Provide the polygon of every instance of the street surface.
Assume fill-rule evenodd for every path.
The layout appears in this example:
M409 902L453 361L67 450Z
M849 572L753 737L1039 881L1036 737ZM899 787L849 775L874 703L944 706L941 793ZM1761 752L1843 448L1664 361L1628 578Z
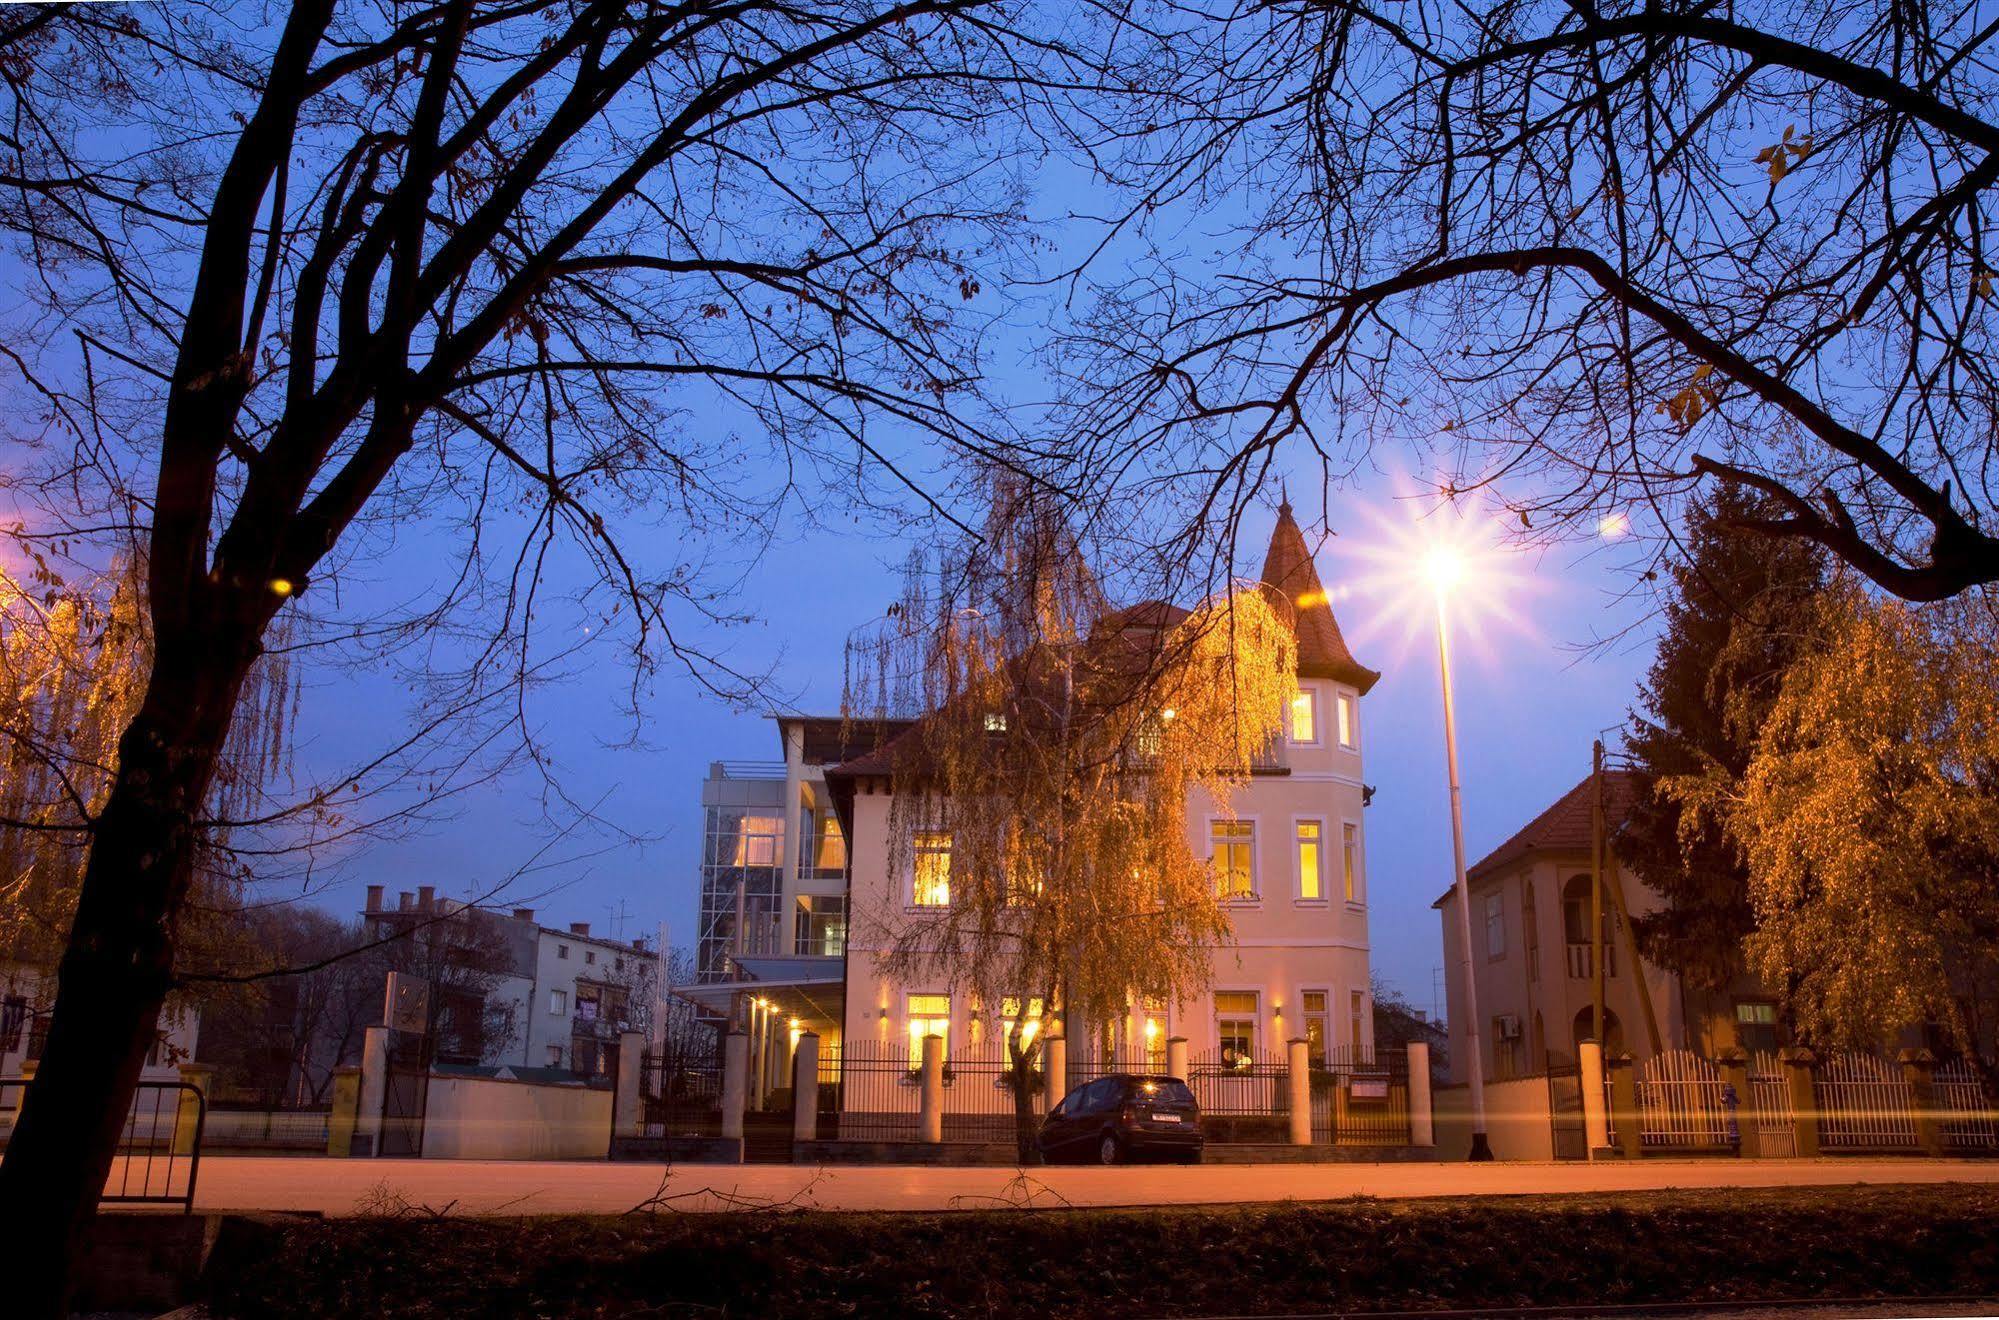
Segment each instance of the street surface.
M599 1161L531 1162L297 1158L209 1155L200 1161L195 1210L310 1211L336 1216L409 1209L468 1214L622 1213L661 1195L674 1210L727 1210L785 1205L828 1210L949 1210L1031 1205L1035 1207L1203 1204L1335 1199L1360 1195L1389 1198L1631 1191L1653 1189L1966 1182L1999 1184L1999 1162L1898 1159L1641 1161L1594 1164L1432 1163L1011 1168L915 1166L664 1165Z

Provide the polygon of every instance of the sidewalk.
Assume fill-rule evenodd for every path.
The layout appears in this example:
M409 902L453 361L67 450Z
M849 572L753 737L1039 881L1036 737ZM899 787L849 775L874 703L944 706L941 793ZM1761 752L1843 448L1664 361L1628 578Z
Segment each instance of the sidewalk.
M461 1214L623 1213L663 1193L677 1210L723 1210L782 1204L829 1210L929 1210L1266 1202L1368 1196L1390 1198L1597 1192L1656 1189L1967 1182L1999 1185L1999 1161L1889 1159L1621 1161L1604 1163L1382 1164L1005 1168L916 1166L662 1165L641 1163L351 1160L211 1155L200 1161L195 1210L306 1211L338 1216L407 1206Z

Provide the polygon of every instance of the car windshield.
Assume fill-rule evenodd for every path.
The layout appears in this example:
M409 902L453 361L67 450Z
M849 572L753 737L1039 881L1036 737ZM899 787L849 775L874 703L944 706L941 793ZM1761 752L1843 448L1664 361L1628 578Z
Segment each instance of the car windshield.
M1195 1105L1194 1097L1184 1082L1169 1078L1144 1078L1134 1080L1132 1091L1135 1098L1161 1103Z

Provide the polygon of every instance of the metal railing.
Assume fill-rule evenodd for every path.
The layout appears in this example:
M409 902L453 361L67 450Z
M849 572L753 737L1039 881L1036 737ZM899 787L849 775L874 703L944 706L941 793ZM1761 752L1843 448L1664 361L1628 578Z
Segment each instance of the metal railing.
M1913 1092L1898 1066L1874 1055L1852 1052L1828 1054L1820 1059L1813 1077L1820 1141L1825 1148L1868 1149L1905 1149L1919 1146Z
M110 1204L180 1204L184 1213L192 1213L206 1117L206 1100L198 1087L181 1081L142 1081L137 1084L100 1202ZM30 1079L0 1077L0 1135L10 1139Z
M906 1042L844 1041L836 1064L840 1103L837 1134L841 1140L914 1141L920 1136L921 1080ZM1012 1068L1003 1041L953 1049L945 1060L941 1130L945 1143L987 1143L1011 1141L1015 1133L1016 1115ZM1038 1068L1030 1073L1031 1107L1037 1123L1046 1108L1043 1075ZM821 1059L821 1092L827 1085L827 1063Z
M1944 1148L1954 1150L1999 1150L1999 1118L1991 1098L1987 1096L1976 1071L1968 1060L1959 1058L1938 1065L1935 1070L1933 1088L1938 1123Z
M1212 1050L1190 1060L1188 1082L1204 1119L1211 1117L1270 1117L1285 1114L1287 1061L1276 1054Z
M648 1051L642 1056L640 1089L642 1133L649 1137L719 1136L721 1132L721 1101L724 1070L721 1058L713 1054L680 1054L661 1056Z
M1406 1049L1392 1048L1370 1053L1341 1046L1331 1048L1310 1074L1313 1142L1338 1145L1403 1145L1410 1140L1408 1055Z
M784 780L788 769L783 761L760 761L725 760L710 762L710 778L745 780Z
M1777 1058L1769 1052L1758 1052L1748 1060L1748 1077L1750 1089L1750 1114L1745 1121L1755 1123L1760 1154L1765 1157L1789 1157L1797 1154L1797 1127L1789 1079Z
M1593 945L1589 942L1569 942L1566 946L1568 976L1572 979L1590 979L1593 975ZM1614 945L1606 941L1604 948L1604 962L1606 976L1617 976L1617 965Z
M1636 1084L1639 1134L1641 1145L1690 1149L1728 1149L1737 1143L1731 1140L1727 1083L1718 1066L1686 1050L1668 1050L1646 1059L1640 1067Z

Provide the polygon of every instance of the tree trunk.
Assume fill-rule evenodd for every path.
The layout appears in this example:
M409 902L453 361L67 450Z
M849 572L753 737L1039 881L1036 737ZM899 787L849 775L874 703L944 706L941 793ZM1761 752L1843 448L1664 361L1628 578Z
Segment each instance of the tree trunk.
M1009 1076L1014 1103L1017 1161L1022 1167L1041 1163L1037 1146L1039 1123L1034 1112L1033 1100L1035 1085L1033 1061L1041 1052L1037 1044L1024 1049L1018 1046L1010 1032L1007 1042L1007 1050L1011 1065Z
M192 645L157 646L145 701L120 740L118 771L96 822L70 937L59 966L57 991L44 1050L0 1167L0 1233L11 1313L32 1318L64 1314L76 1261L113 1163L139 1075L156 1037L158 1014L172 983L175 925L194 872L198 821L249 661L247 648L229 648L213 632Z

